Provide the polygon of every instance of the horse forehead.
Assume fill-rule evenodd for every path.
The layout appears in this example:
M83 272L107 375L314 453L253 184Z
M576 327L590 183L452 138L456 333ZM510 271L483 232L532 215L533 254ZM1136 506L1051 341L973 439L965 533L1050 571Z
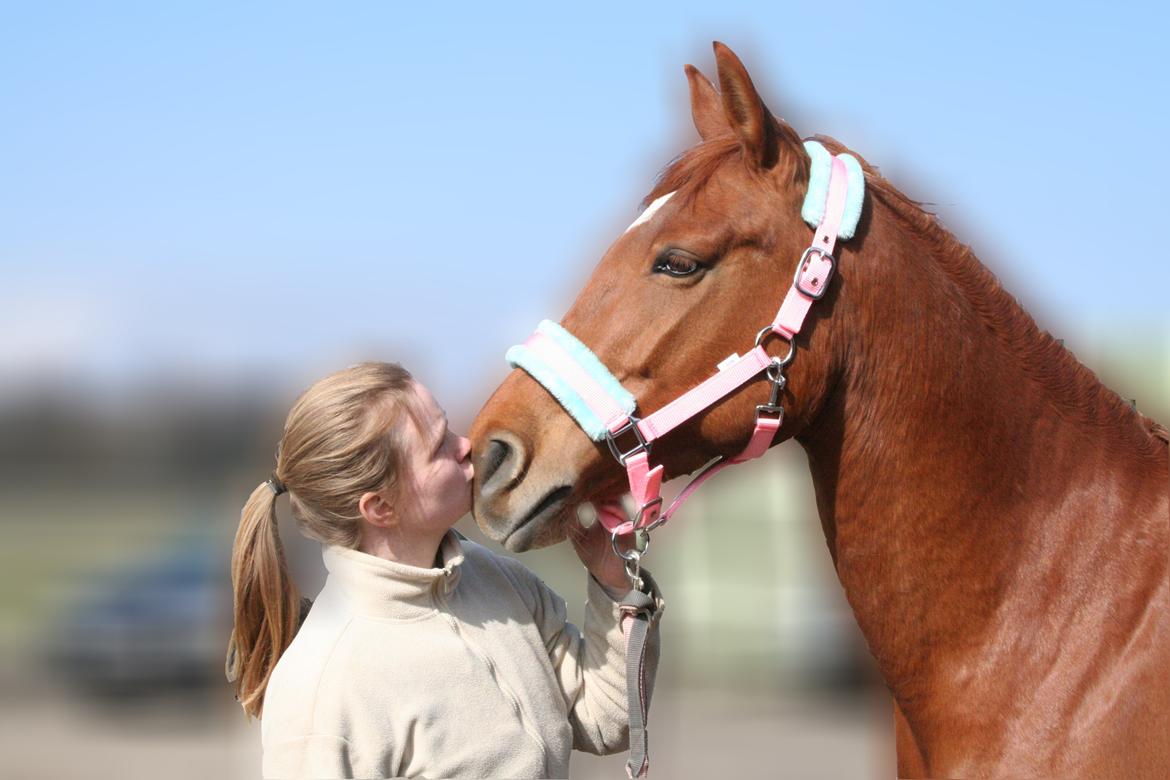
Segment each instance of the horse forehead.
M654 200L630 225L623 233L627 233L637 227L650 221L656 213L676 192L672 191Z

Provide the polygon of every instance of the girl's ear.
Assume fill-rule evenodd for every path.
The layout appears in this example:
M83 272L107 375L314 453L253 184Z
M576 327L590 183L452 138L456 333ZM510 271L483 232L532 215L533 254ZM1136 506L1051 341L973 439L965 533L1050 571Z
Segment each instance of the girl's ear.
M364 493L358 503L359 511L366 522L372 525L387 528L394 526L398 520L394 507L382 491L374 492Z

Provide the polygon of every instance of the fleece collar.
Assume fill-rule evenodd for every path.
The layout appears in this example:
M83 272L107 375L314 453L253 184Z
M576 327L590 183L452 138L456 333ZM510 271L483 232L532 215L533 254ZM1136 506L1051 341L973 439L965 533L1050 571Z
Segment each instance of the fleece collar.
M440 544L439 558L444 564L439 568L422 568L391 561L356 550L339 546L328 546L323 549L324 564L329 573L326 587L332 585L357 614L380 619L410 620L430 616L437 608L435 593L450 594L457 585L464 554L459 538L453 530L449 530Z

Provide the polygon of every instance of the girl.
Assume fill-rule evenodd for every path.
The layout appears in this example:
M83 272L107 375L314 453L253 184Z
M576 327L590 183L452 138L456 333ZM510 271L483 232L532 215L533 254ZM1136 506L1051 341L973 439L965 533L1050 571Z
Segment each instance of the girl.
M473 471L468 440L448 430L445 414L428 391L398 365L370 362L324 377L300 396L287 417L272 479L254 489L243 510L233 552L234 624L228 674L247 715L262 715L263 772L266 777L550 777L567 777L571 748L604 755L624 749L628 740L624 641L617 602L630 590L624 570L599 523L570 535L578 555L590 573L583 631L566 621L565 602L522 565L462 538L451 526L469 511ZM277 531L275 500L286 491L300 532L322 543L328 579L300 628L301 599L289 577ZM651 630L647 680L652 682L657 654L657 626Z

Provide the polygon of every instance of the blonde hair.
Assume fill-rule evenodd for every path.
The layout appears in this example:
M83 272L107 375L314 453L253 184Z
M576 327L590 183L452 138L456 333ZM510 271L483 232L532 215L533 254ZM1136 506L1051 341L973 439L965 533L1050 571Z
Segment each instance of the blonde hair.
M327 376L313 384L297 399L287 417L277 452L274 478L286 487L297 526L303 535L323 544L357 548L362 534L358 501L366 491L397 490L403 454L399 423L404 413L417 420L411 374L396 363L364 362ZM277 527L276 493L266 481L255 488L243 507L232 555L234 626L228 651L228 678L234 683L236 698L249 716L261 715L264 693L273 668L296 634L301 618L301 597L289 574Z

